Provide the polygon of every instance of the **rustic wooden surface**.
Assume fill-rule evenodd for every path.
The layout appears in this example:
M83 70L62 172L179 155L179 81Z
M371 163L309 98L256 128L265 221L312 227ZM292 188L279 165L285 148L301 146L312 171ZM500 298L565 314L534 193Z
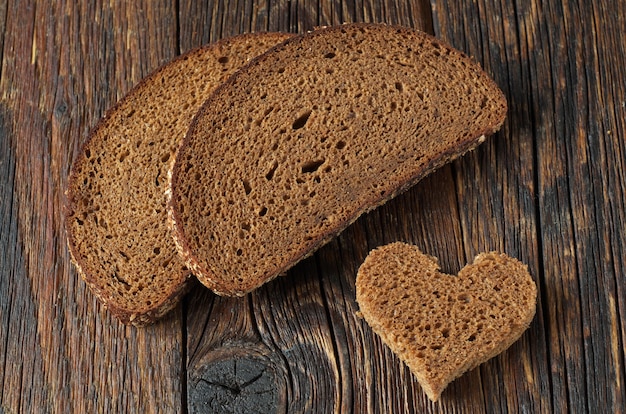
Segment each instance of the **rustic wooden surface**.
M622 0L499 0L382 0L287 0L149 1L5 1L0 2L0 222L0 412L121 412L506 412L620 412L626 405L625 345L626 319L626 5ZM360 219L336 239L282 277L242 299L220 299L198 285L162 322L143 330L121 325L98 304L70 264L60 212L70 164L89 129L103 112L151 70L192 47L242 32L269 30L303 32L317 26L355 21L383 22L415 27L434 33L479 60L507 94L511 109L503 130L468 156L438 171L406 193ZM538 312L528 332L508 351L457 380L445 392L440 403L430 403L411 374L356 315L354 284L356 269L371 248L397 239L415 243L428 253L439 257L445 271L455 272L478 252L497 249L527 262L539 288Z

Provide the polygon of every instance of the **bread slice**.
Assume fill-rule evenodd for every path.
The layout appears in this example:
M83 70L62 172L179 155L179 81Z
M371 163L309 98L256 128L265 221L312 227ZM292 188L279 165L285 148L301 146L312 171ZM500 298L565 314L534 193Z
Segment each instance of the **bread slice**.
M121 322L142 325L152 322L172 308L184 291L190 272L177 255L167 223L165 191L167 187L167 172L177 149L196 111L215 88L248 60L290 36L279 32L236 36L189 52L157 70L143 80L106 114L94 128L73 165L68 185L65 220L70 253L81 275L95 294Z
M179 252L200 281L220 295L243 295L282 273L344 229L361 214L385 202L443 164L473 148L501 127L506 113L506 100L496 85L471 59L429 35L414 30L378 24L350 24L322 29L291 39L255 59L216 91L199 111L180 149L171 174L170 215Z
M436 258L425 255L415 246L397 242L373 250L358 270L356 284L356 297L362 316L383 341L411 370L430 399L436 402L446 386L454 379L505 350L522 335L534 317L536 305L536 286L525 265L513 258L494 252L480 254L456 276L441 273Z

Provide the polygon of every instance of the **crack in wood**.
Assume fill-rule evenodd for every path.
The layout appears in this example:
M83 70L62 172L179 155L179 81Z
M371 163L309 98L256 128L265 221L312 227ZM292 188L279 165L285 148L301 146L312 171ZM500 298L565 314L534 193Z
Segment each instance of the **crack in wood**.
M191 386L188 390L188 408L190 413L197 412L274 412L278 411L280 388L277 384L276 372L269 361L248 356L237 355L228 359L212 362L204 366L198 376L190 381Z
M262 377L266 370L264 368L260 373L249 380L241 384L236 384L235 386L231 386L218 382L210 381L200 377L197 381L205 383L211 386L215 386L223 389L237 395L239 394L246 388L252 384L257 381ZM267 392L271 390L267 390L260 392L253 392L256 394L262 394Z

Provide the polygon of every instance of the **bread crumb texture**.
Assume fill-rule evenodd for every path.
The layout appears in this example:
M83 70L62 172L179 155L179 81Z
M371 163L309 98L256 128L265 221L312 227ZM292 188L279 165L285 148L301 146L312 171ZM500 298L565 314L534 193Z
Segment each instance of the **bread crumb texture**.
M536 286L525 265L506 255L493 252L480 254L456 276L441 273L436 259L421 252L417 247L398 242L375 249L368 256L358 271L356 285L356 298L363 316L372 329L383 341L411 370L431 400L436 401L449 383L464 373L502 352L520 337L534 317L536 305Z
M176 59L145 78L105 115L96 126L73 165L67 190L66 225L71 255L82 276L98 298L123 322L143 325L153 321L175 306L191 273L177 254L167 222L166 199L165 192L168 186L168 171L178 147L195 113L213 90L231 74L255 56L290 36L282 34L271 33L259 35L243 35L194 50Z
M311 253L363 213L375 207L412 184L437 167L481 143L481 137L499 130L506 113L506 100L496 85L471 59L431 36L413 30L383 25L351 24L318 30L289 40L255 60L220 88L201 109L187 135L173 168L171 206L175 232L183 256L201 282L218 293L239 296L265 283Z

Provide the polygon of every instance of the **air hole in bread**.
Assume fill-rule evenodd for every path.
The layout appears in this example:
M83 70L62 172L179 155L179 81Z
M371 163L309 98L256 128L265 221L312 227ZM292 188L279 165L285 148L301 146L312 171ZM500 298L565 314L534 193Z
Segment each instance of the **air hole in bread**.
M252 189L249 182L246 180L242 180L242 182L244 189L246 195L249 195L251 193Z
M170 159L170 153L166 153L161 156L161 162L165 163L166 162Z
M346 142L342 140L341 140L337 142L335 146L338 150L341 150L345 148L346 146Z
M226 64L229 60L230 59L226 56L221 56L223 57L218 58L218 62L221 64Z
M159 247L155 247L153 250L154 253L158 255L158 253L159 255L161 251Z
M275 172L278 166L278 162L274 161L269 171L268 172L265 176L268 181L273 179L274 175Z
M336 55L335 53L331 52L324 54L324 58L331 59L335 57Z
M130 285L124 278L120 277L118 273L115 270L113 273L113 278L118 282L126 286L127 288L131 286ZM117 269L117 266L116 267Z
M262 207L259 211L258 215L261 217L266 215L268 210L267 207Z
M474 342L476 340L476 336L477 335L473 334L469 336L467 340L469 342Z
M450 333L450 330L448 328L444 328L441 332L441 333L444 338L448 338Z
M295 130L303 128L306 124L312 112L311 111L307 111L307 112L300 116L293 122L292 127Z
M236 250L236 255L238 256L242 256L243 252L241 248L240 248Z
M321 159L317 160L314 160L308 161L303 164L301 168L301 172L304 173L311 173L315 172L324 164L325 160L326 159Z
M130 154L131 153L127 150L126 150L122 152L119 157L119 162L124 162L124 161Z
M471 300L469 296L465 294L462 294L458 296L458 301L465 303L469 303Z

